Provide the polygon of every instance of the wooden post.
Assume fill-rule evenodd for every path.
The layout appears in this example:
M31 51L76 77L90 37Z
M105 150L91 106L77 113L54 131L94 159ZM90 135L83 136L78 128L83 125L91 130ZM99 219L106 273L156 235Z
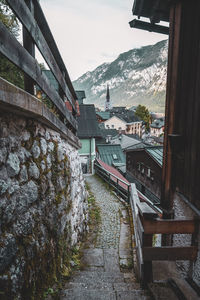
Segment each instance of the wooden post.
M35 57L35 45L30 35L24 26L23 27L23 45L26 50L34 57ZM31 94L34 95L34 82L28 75L24 74L24 87L25 91L26 91ZM34 13L34 6L32 0L25 0L26 3L32 13L33 15Z

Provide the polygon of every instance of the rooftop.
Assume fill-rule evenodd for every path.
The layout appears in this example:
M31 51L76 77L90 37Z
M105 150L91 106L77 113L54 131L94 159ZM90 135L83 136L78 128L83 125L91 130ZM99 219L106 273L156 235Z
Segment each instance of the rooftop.
M108 120L110 117L110 112L108 111L104 111L100 112L96 112L96 114L104 120Z
M80 138L101 137L101 134L96 117L95 108L93 104L86 105L82 104L80 105L79 106L80 112L80 116L77 117L78 125L78 129L77 136Z
M161 167L163 163L163 147L161 146L157 146L153 147L146 147L145 150Z
M125 156L120 145L104 144L99 144L96 146L101 160L107 164L111 166L114 165L118 165L119 167L119 163L121 165L126 164L126 161Z

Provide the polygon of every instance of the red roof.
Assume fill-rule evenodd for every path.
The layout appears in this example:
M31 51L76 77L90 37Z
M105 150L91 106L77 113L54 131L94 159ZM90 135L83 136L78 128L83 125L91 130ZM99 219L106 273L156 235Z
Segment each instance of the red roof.
M126 186L130 184L128 180L115 168L109 165L108 165L104 162L99 159L96 159L99 164L106 170L115 176L127 183L127 185L124 183L120 181L119 180L119 184L123 189L128 190L128 186ZM117 182L117 178L116 178L112 176L111 175L111 179L116 182Z

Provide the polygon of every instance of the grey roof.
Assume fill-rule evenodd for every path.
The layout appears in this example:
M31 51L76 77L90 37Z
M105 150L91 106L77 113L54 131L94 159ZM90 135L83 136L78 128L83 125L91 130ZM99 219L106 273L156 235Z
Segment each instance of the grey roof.
M105 138L108 136L110 136L114 137L118 135L118 131L115 129L100 129L102 137Z
M163 163L163 147L161 146L158 146L154 147L146 147L145 150L161 167Z
M124 109L124 107L116 107L116 109L114 110L110 110L110 117L111 117L115 116L119 118L127 123L137 122L141 121L140 118L138 118L132 110Z
M93 104L86 105L82 104L80 105L79 106L80 112L80 116L77 117L78 125L78 129L77 136L80 138L101 137L101 133L99 128L98 125L96 117L95 108Z
M154 122L151 122L153 123L149 126L152 128L156 128L160 129L160 128L164 127L165 121L164 122L164 118L165 117L154 120Z
M97 145L97 147L100 157L101 160L110 166L118 164L122 165L126 163L125 155L123 153L122 149L120 145L102 144Z
M110 117L110 111L104 111L100 112L96 112L96 114L102 118L104 120L108 120Z
M114 144L120 144L123 150L127 148L141 143L142 142L137 140L137 139L129 137L127 135L121 134L123 135L119 135L112 139L111 143Z

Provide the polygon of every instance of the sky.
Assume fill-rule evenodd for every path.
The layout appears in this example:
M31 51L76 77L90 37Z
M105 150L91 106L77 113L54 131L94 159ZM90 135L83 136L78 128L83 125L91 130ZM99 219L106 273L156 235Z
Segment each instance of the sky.
M88 71L91 71L104 62L110 62L117 58L120 53L128 51L131 49L140 47L146 45L154 44L159 41L166 39L165 35L153 33L131 28L128 23L134 18L132 12L133 0L46 0L39 0L59 50L68 70L71 80L75 80Z

